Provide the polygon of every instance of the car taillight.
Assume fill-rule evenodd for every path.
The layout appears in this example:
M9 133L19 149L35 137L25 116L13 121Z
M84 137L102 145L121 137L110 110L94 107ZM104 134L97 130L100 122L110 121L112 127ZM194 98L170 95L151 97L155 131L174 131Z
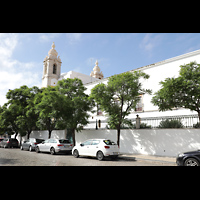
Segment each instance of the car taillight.
M60 144L57 144L57 146L63 146L65 145Z
M10 143L10 141L7 141L7 143Z
M35 145L39 143L34 143Z
M70 146L73 146L71 143Z
M108 146L104 146L105 149L109 149L111 147Z

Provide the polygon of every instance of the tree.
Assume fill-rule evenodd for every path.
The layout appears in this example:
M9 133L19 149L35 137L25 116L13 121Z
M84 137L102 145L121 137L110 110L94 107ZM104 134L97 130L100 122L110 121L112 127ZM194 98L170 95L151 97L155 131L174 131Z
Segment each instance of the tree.
M43 88L40 93L38 93L36 97L34 102L36 110L36 112L39 116L38 117L37 123L36 123L39 128L43 130L48 130L49 134L48 138L51 138L51 134L53 130L57 129L61 129L65 127L63 116L65 116L70 117L67 114L68 103L66 98L57 91L55 87L48 86L47 88Z
M16 132L15 138L16 137L20 129L21 136L22 134L23 136L25 131L27 135L27 138L29 138L30 134L35 127L38 116L35 112L34 101L35 95L39 92L39 88L35 86L31 88L30 88L25 85L13 90L9 90L9 91L6 95L8 101L9 102L4 105L7 107L7 110L5 109L4 115L6 122L4 122L10 124L9 127Z
M93 98L100 107L101 110L105 111L108 115L108 125L112 128L117 129L117 141L118 147L120 144L120 132L121 126L126 125L133 127L131 120L125 118L130 114L131 110L135 109L137 104L139 100L139 95L147 93L151 95L151 90L145 89L142 88L142 84L139 82L140 78L146 79L150 76L140 71L134 71L133 73L129 72L123 73L124 74L115 75L109 78L107 85L101 83L95 86L91 91L91 98Z
M159 107L159 111L163 111L170 110L180 107L192 110L197 112L200 120L200 65L195 62L189 62L191 63L185 65L181 65L180 68L179 76L176 78L167 78L163 81L160 82L161 88L160 90L155 93L153 98L151 102L155 105Z
M89 116L88 112L91 111L94 105L92 100L90 100L88 95L84 93L86 89L83 85L82 81L80 79L76 78L72 79L68 78L69 79L64 79L58 82L57 86L57 90L65 97L68 103L68 107L65 108L65 113L66 113L63 117L64 120L66 124L66 128L71 129L72 133L73 143L75 146L75 131L79 131L83 129L83 126L88 124L88 120Z

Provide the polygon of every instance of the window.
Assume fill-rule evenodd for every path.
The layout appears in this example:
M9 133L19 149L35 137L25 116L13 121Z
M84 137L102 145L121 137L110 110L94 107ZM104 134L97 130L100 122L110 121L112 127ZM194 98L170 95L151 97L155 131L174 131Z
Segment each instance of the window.
M107 145L116 145L116 143L110 140L103 140L103 142Z
M56 74L57 73L57 69L56 64L53 64L53 74Z
M93 140L88 140L83 143L84 147L86 145L91 145L92 141Z
M138 111L136 112L141 111L142 113L143 109L143 102L142 104L143 100L143 95L139 95L138 97L139 99L138 103L137 103L135 111Z
M99 140L93 140L92 145L97 145L101 142Z
M59 140L60 143L64 143L69 144L71 142L67 139L63 139Z
M97 103L97 115L102 115L102 110L100 110L100 107Z

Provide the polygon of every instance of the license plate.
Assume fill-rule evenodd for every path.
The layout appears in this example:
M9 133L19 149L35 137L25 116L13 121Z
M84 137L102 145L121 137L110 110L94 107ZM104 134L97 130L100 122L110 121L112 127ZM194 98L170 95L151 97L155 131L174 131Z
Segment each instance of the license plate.
M118 155L118 152L113 152L113 155Z

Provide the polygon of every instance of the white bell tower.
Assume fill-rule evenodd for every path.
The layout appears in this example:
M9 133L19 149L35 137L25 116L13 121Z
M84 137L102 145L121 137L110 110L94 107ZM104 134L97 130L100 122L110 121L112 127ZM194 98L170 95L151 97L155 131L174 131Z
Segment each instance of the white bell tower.
M104 77L103 72L102 74L102 70L101 72L100 69L98 65L98 61L96 59L95 66L96 67L94 67L92 72L91 72L90 76L98 79L103 79Z
M46 56L43 62L43 72L42 83L42 87L52 86L56 86L59 78L60 78L61 70L61 61L60 56L57 57L58 54L56 50L55 49L55 45L53 41L52 47L53 48L49 50L48 55L49 56Z

